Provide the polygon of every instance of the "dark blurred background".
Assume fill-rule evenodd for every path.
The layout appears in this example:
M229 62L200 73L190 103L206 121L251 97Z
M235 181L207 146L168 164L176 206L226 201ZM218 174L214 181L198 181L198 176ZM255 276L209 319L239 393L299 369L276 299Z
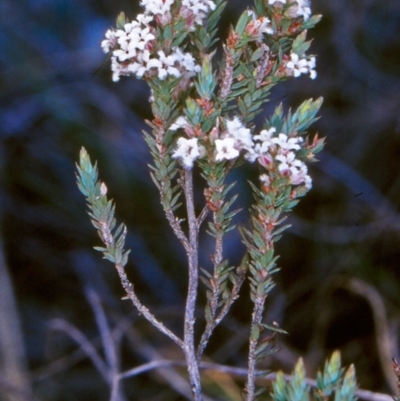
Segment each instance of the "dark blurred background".
M139 296L166 325L180 334L186 285L185 257L164 218L157 192L148 175L149 153L140 133L145 128L144 119L151 117L146 83L129 78L113 84L108 64L93 76L105 57L99 46L107 28L114 26L116 16L122 10L131 18L139 11L138 0L1 0L0 5L0 125L1 140L0 335L0 397L2 401L35 399L48 401L109 400L109 386L87 356L89 342L104 360L101 338L101 307L121 355L121 371L158 358L183 358L176 346L139 318L129 302L119 300L124 295L113 267L91 248L101 244L87 217L85 203L75 184L75 164L81 146L85 146L98 165L111 197L117 202L117 218L128 226L127 247L133 249L127 269ZM312 377L332 350L341 349L344 363L355 363L360 387L396 395L390 357L399 357L398 332L400 321L400 215L400 2L396 0L313 0L313 14L323 14L323 20L308 35L314 39L310 52L316 54L318 77L314 82L305 77L279 85L273 92L266 114L282 100L286 108L298 106L305 98L324 96L321 118L309 131L327 137L327 146L311 169L314 187L289 219L292 226L277 245L282 270L276 277L277 285L268 301L265 322L277 321L290 334L278 337L281 350L265 363L266 368L290 371L300 354L304 357L308 375ZM251 303L240 300L224 323L217 330L206 355L215 362L245 367ZM170 368L147 373L124 381L123 390L127 400L188 400L183 370ZM237 394L242 384L240 379L208 371L204 384L214 400L240 400ZM250 2L229 0L221 28L222 36ZM227 244L232 260L238 260L241 239L233 235ZM238 170L231 178L239 181L238 191L247 193L246 174ZM205 238L202 265L206 266L210 249L209 239ZM203 315L200 296L198 321L201 325ZM248 294L246 283L242 297Z

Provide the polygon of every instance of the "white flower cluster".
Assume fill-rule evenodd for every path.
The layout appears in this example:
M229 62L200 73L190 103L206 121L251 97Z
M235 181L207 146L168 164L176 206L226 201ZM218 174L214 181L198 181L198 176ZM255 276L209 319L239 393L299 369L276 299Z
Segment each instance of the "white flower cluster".
M201 66L197 65L191 53L185 53L178 47L173 48L168 54L161 50L155 52L156 38L156 31L151 23L155 21L163 25L171 21L171 10L174 0L142 0L141 4L145 9L143 14L139 14L135 20L124 25L123 29L111 29L106 32L106 39L102 41L101 46L106 53L112 51L111 66L113 74L113 81L118 81L121 75L136 75L139 79L147 72L155 74L161 81L170 76L179 77L186 73L196 73L201 70ZM180 16L186 19L186 26L188 30L194 30L196 24L202 24L209 11L215 9L214 1L204 0L183 0L179 12Z
M312 183L306 164L297 158L294 151L302 149L300 144L304 141L301 137L290 137L282 132L274 136L277 130L273 127L271 128L262 130L259 135L254 135L255 144L254 148L244 156L251 162L258 161L258 163L268 170L277 169L282 176L289 177L290 183L293 185L305 184L306 188L311 189ZM269 185L269 179L268 175L264 174L259 177L263 183Z
M310 189L312 185L306 164L302 161L296 158L296 151L301 150L302 137L290 137L282 132L276 135L276 129L273 127L267 130L262 130L259 134L252 137L250 129L246 128L238 117L235 117L231 120L226 120L226 130L222 133L220 138L215 140L215 161L220 162L226 160L232 160L237 158L243 149L245 153L245 159L251 162L256 161L267 170L271 170L277 171L283 176L288 177L292 185L305 184L306 188ZM179 159L185 168L192 169L195 161L206 154L205 148L198 143L198 138L194 138L188 139L180 137L177 142L177 147L173 154L173 158ZM176 130L180 128L184 128L186 132L190 132L189 123L185 117L179 117L175 123L169 129ZM265 184L269 185L269 176L266 174L262 174L259 179Z
M268 0L268 4L277 5L281 5L285 4L294 3L290 8L288 13L294 17L300 17L300 16L304 18L304 20L308 20L311 15L311 11L310 4L309 0L297 0L293 2L292 0Z
M289 71L290 75L293 75L294 77L298 77L302 74L309 74L311 79L316 79L317 73L315 69L316 63L315 57L311 57L308 59L304 58L300 59L300 58L295 52L291 52L290 56L290 60L286 63L286 67Z

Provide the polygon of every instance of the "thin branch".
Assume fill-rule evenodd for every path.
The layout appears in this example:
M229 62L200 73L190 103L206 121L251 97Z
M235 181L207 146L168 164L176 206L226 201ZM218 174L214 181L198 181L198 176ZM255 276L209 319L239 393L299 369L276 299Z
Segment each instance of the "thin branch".
M86 291L87 298L90 304L95 317L98 330L100 334L104 353L108 366L109 383L111 384L110 399L112 401L121 401L125 399L119 387L119 382L116 378L119 372L119 359L115 344L106 316L102 307L100 299L96 292L92 288L88 288Z
M131 349L145 360L149 362L166 358L153 344L148 338L148 336L144 335L134 326L131 326L126 339ZM175 369L170 367L165 368L161 368L157 370L157 376L155 379L162 377L165 382L169 383L170 387L183 397L183 399L192 400L192 395L189 383L185 375L178 373ZM186 367L186 360L185 365Z
M140 314L145 318L156 328L161 332L167 336L178 345L181 349L185 348L184 342L164 325L162 322L158 321L154 315L150 312L148 308L143 305L139 299L134 291L133 285L128 279L123 266L120 264L114 264L117 270L123 287L128 297L132 302L137 309Z
M393 354L391 337L389 331L389 325L387 319L385 306L382 297L374 287L359 279L352 278L341 283L342 287L364 298L369 304L373 317L374 321L376 345L378 350L378 355L383 373L384 373L387 383L391 389L395 394L398 390L391 366L391 362Z
M213 254L212 259L214 266L213 270L214 270L213 276L210 280L210 284L212 285L212 293L210 297L207 301L208 306L210 307L210 311L212 320L208 321L205 329L200 341L197 352L197 356L198 360L200 360L205 349L211 336L213 331L220 321L216 322L215 315L216 315L219 302L220 290L219 279L219 275L217 269L223 259L223 239L224 233L221 229L215 239L215 249ZM213 211L213 216L214 224L216 223L218 217L217 212ZM226 312L230 309L228 308Z
M107 383L109 382L109 377L107 367L95 348L92 344L83 333L74 326L62 319L53 319L50 324L50 328L53 330L57 330L62 331L69 335L81 348L86 355L92 362L95 367Z
M199 230L202 224L208 215L210 211L209 207L206 204L203 209L199 215L197 219L197 226L198 230Z
M146 307L142 304L134 291L133 284L129 280L125 272L123 264L119 263L115 263L115 266L118 272L120 279L122 285L128 297L133 303L140 313L155 327L174 341L178 345L182 348L184 347L182 340L179 338L159 321L156 318ZM115 247L115 243L116 241L113 234L108 221L100 221L101 238L108 249L110 247ZM124 234L126 234L126 227L124 227Z
M245 270L239 272L236 278L237 281L233 287L228 300L224 304L217 317L212 320L212 321L207 323L206 327L202 336L198 347L197 356L198 360L200 360L204 351L213 332L229 311L232 305L239 295L240 290L245 279Z
M194 341L194 334L195 312L198 287L199 274L198 267L198 228L194 206L193 183L193 171L184 169L184 190L186 202L187 214L189 229L189 233L190 249L188 253L189 275L188 291L185 308L184 339L184 349L192 391L195 401L203 401L201 386L201 382Z
M91 288L87 288L85 292L91 307L96 320L97 327L100 334L106 360L111 370L117 372L118 368L118 363L114 343L110 329L103 309L99 298L96 292Z
M174 214L172 209L170 208L164 208L165 214L170 225L175 235L181 243L187 252L190 252L190 245L188 239L182 229L180 225L180 221Z

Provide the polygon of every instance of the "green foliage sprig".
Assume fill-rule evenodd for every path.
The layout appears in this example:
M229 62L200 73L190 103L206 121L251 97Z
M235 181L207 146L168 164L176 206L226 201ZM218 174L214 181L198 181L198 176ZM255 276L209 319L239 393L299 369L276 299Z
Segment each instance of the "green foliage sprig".
M341 359L339 351L335 351L332 355L329 361L325 362L324 372L318 372L316 388L312 388L307 382L303 360L300 358L295 367L289 381L287 380L282 372L278 372L276 379L273 383L273 391L271 394L273 401L309 401L313 399L320 401L329 401L333 395L335 401L354 401L356 397L357 384L356 381L354 365L351 365L346 371L341 366Z

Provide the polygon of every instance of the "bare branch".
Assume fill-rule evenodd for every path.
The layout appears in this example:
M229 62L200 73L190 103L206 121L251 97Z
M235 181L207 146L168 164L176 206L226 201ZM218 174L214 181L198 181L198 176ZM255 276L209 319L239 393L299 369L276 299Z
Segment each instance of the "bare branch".
M209 207L206 204L203 209L199 215L197 219L197 224L198 230L199 230L202 224L207 217L210 211Z
M170 225L175 235L181 243L187 252L191 251L190 250L190 247L189 242L187 238L180 225L180 221L175 215L172 210L173 209L167 208L169 209L165 209L165 214Z
M161 322L157 320L155 316L150 312L148 308L143 305L139 299L134 291L133 284L129 280L122 265L118 264L114 264L117 270L120 278L121 283L128 297L136 307L139 313L143 315L151 324L177 344L180 348L184 349L184 344L182 340L178 337L171 331Z

